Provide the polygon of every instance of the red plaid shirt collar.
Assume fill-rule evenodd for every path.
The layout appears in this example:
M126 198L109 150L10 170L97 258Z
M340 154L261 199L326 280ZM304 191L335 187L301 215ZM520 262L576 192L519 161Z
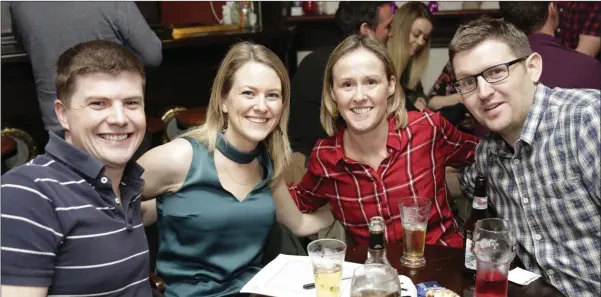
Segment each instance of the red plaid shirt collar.
M337 130L335 137L335 143L334 141L335 149L331 152L334 153L330 156L327 156L327 159L331 157L334 163L340 162L342 160L347 163L352 164L357 164L357 162L345 156L344 152L343 141L343 136L346 129L346 124L341 124ZM398 151L402 150L403 136L395 131L396 121L393 114L388 117L389 126L388 130L387 147Z

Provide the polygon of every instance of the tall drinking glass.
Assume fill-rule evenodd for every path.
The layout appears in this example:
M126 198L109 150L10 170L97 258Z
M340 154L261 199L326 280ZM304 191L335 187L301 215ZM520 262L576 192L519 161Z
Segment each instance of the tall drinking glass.
M428 220L431 204L431 200L421 197L409 197L401 199L399 205L403 231L403 255L401 259L401 264L407 267L414 268L418 268L424 266L426 262L424 256L425 242L425 238Z
M351 297L401 297L401 284L400 284L397 271L389 265L378 263L371 264L366 264L354 270L351 286Z
M515 230L509 222L505 220L497 218L491 218L478 221L475 226L473 235L474 249L473 249L476 259L476 274L475 297L507 297L508 283L508 275L510 264L516 254L516 237Z
M342 274L342 268L344 261L346 250L346 244L340 240L332 239L320 239L311 242L307 247L308 253L312 263L317 297L339 297L340 293L340 285Z

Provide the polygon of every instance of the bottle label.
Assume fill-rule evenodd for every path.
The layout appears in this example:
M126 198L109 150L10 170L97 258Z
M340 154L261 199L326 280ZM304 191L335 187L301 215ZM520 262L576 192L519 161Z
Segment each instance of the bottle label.
M369 242L369 248L372 249L384 249L384 238L383 233L378 233L380 234L375 233L371 232L373 233L370 233Z
M472 270L476 270L476 260L475 256L472 251L472 243L471 236L469 236L466 240L464 264L465 267Z
M487 197L474 197L473 199L472 208L480 210L487 209L488 205L488 201Z

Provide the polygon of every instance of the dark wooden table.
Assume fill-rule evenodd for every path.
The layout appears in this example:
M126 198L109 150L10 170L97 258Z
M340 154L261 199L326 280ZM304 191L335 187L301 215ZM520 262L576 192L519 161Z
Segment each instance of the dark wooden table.
M458 248L454 248L435 245L427 245L425 251L426 265L418 269L413 269L405 267L400 264L400 259L402 255L402 244L398 243L388 243L386 247L387 251L387 257L390 262L399 273L408 277L416 284L422 283L428 281L436 281L442 286L454 291L463 297L470 297L474 296L474 280L466 278L462 275L463 255L463 250ZM561 293L541 278L526 286L520 286L509 282L508 289L508 297L564 297ZM359 263L364 263L367 255L367 246L348 246L347 253L345 261ZM255 295L258 297L265 297L267 296Z
M402 244L398 243L388 243L386 248L388 259L392 265L399 273L408 277L416 284L422 283L428 281L436 281L442 286L454 291L463 297L472 297L474 293L474 280L466 278L462 275L463 255L463 249L440 246L441 245L427 245L425 251L426 265L418 269L412 269L401 265L400 260L402 253ZM563 296L560 292L541 278L526 286L520 286L510 282L508 286L508 297L558 297ZM365 261L367 254L367 246L348 247L346 261L360 263Z

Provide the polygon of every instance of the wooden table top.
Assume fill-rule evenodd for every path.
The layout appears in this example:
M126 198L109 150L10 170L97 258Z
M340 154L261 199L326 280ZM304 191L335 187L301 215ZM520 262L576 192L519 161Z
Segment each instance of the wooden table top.
M462 273L463 257L463 249L440 246L441 245L426 245L425 253L426 263L424 267L416 269L407 268L400 264L400 259L402 255L402 244L398 243L388 243L386 247L388 259L392 265L399 273L408 277L416 284L422 283L428 281L437 281L439 285L451 290L463 297L472 297L474 293L474 280L464 277ZM560 292L545 281L541 277L527 286L523 287L510 282L508 286L508 297L564 297ZM359 263L364 263L367 255L367 246L349 246L347 250L345 261ZM265 296L255 295L259 297Z
M463 249L448 247L437 245L426 245L425 251L426 265L418 269L412 269L401 265L400 260L402 253L402 243L388 243L386 248L388 259L393 267L396 268L399 273L408 277L416 284L422 283L428 281L436 281L442 286L455 292L464 297L469 297L473 296L474 286L475 280L466 278L462 273L463 257ZM563 296L560 292L541 278L524 287L509 282L508 287L508 297L559 297ZM347 251L346 261L358 263L364 263L367 255L367 246L357 246L353 247L349 247Z

